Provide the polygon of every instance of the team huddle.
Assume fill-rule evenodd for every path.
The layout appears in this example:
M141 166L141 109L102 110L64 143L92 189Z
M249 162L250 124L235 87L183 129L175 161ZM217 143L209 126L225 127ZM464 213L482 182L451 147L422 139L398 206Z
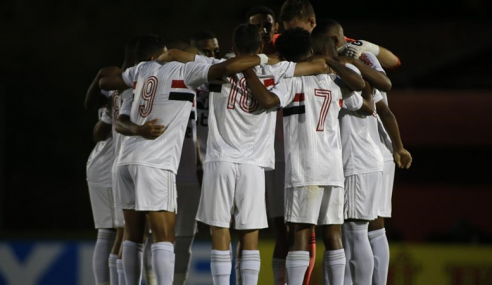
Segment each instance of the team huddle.
M87 109L99 109L99 121L94 128L94 139L97 143L88 160L87 177L97 236L92 266L97 284L140 285L144 276L146 284L186 284L191 257L191 248L199 221L210 227L212 245L210 264L214 284L230 284L233 257L235 257L236 284L257 284L260 269L259 230L269 227L269 218L275 228L276 240L272 263L274 278L268 284L309 284L315 256L316 226L326 247L323 256L323 284L386 284L389 264L389 250L383 219L391 217L391 198L395 168L409 168L413 159L402 143L396 119L387 105L391 83L383 68L398 68L400 59L388 50L370 42L344 37L342 25L331 19L316 19L313 8L308 0L286 0L282 7L277 23L273 10L263 6L254 7L246 14L246 22L233 29L232 50L220 59L218 39L209 30L195 33L189 44L178 41L167 41L153 34L135 36L126 44L124 64L120 67L105 67L100 70L88 90L85 103ZM238 234L237 249L231 249L231 228ZM283 33L276 33L279 23L283 25Z

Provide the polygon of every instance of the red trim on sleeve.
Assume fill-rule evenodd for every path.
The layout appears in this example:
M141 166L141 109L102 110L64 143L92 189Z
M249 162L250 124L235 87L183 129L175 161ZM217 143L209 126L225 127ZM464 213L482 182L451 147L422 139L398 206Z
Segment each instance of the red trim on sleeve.
M305 96L304 93L296 93L294 98L293 102L301 102L305 100Z
M187 87L184 82L184 80L172 80L172 83L171 88L187 88Z
M269 86L273 86L275 83L273 78L269 78L271 79L264 79L263 82L264 86L268 88Z

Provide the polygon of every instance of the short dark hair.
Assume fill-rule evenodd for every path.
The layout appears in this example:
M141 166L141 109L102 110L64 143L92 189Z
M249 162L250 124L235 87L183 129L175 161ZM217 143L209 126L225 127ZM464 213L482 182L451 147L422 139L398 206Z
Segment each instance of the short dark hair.
M191 40L196 41L208 39L212 39L216 38L216 36L215 34L208 30L201 30L196 32L192 35Z
M279 18L282 21L288 22L296 18L299 19L307 19L312 16L315 16L314 8L308 0L286 0L282 6Z
M302 60L307 55L308 55L311 49L311 37L310 33L306 30L299 27L295 27L287 30L283 33L277 38L275 46L280 56L289 61L294 61L294 62Z
M275 14L272 9L269 8L265 6L263 6L259 5L261 6L256 6L250 9L246 14L246 22L249 22L249 18L254 15L258 14L265 15L271 15L275 21Z
M258 28L254 25L248 23L244 23L237 26L234 31L233 36L233 44L236 50L241 53L247 54L251 54L256 53L259 48L261 47L262 43L262 38L258 32Z
M317 21L317 25L313 30L311 34L313 51L315 54L320 55L337 56L336 48L336 44L333 39L333 38L328 35L331 34L341 27L340 23L335 20L331 19L322 19Z
M138 42L136 48L136 57L135 59L137 63L143 61L147 61L151 57L160 55L166 46L165 42L163 38L157 35L153 34L148 34L141 37Z

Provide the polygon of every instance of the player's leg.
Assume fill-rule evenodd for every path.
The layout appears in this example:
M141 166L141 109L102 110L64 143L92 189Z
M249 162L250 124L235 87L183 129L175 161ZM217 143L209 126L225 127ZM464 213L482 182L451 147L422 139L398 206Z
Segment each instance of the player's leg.
M93 255L93 271L95 278L97 284L109 284L110 280L109 257L116 235L113 217L114 213L114 201L111 187L102 187L88 183L89 191L95 226L98 232Z
M277 160L276 159L275 170L269 171L265 171L265 188L268 219L273 219L275 234L275 243L272 261L272 267L274 278L274 285L284 285L286 282L286 272L285 267L286 257L288 253L287 228L284 219L284 187L285 163Z
M111 252L109 256L110 280L110 285L117 285L119 284L118 280L117 263L118 257L121 247L123 241L124 231L124 227L117 227L116 230L116 236ZM122 210L121 213L123 215Z
M311 275L314 268L316 256L316 234L315 227L313 227L311 231L310 236L308 242L308 250L310 259L308 268L306 271L304 278L303 285L310 285Z
M204 171L202 189L196 220L209 225L212 233L211 270L214 284L230 284L230 278L232 267L232 263L230 249L230 244L231 240L229 228L231 224L231 216L234 206L234 191L236 182L237 164L228 162L208 162L203 165Z
M242 245L241 257L241 279L243 285L257 284L258 280L261 262L258 244L258 239L259 229L268 228L265 199L265 173L264 169L258 166L249 164L237 164L238 169L236 177L236 190L234 198L234 227L240 234L240 241Z
M176 235L174 244L176 257L175 269L174 284L179 285L184 285L188 277L188 272L191 260L191 249L197 228L197 224L195 218L197 213L201 190L197 184L195 185L178 185L178 211L176 219Z
M145 234L145 225L146 221L145 212L125 209L124 214L126 232L127 232L122 245L122 259L126 283L127 285L140 284L142 275L142 263Z
M322 188L324 192L318 221L318 225L321 225L323 236L323 241L325 246L325 250L323 258L323 268L324 284L335 285L342 285L344 281L345 268L346 262L345 252L343 248L341 226L344 220L343 216L344 192L342 187L335 187L327 186Z
M146 285L156 285L157 283L155 274L152 267L152 246L154 242L153 236L147 221L147 227L145 231L146 233L143 254L143 274L145 282Z
M289 224L289 252L286 259L286 267L288 280L289 284L302 284L310 261L309 254L309 240L315 224L318 222L323 193L322 188L315 186L304 186L302 187L287 187L285 190L285 219Z
M345 249L347 264L344 284L372 284L372 275L374 267L374 258L368 236L368 229L369 221L375 219L377 211L375 208L377 196L377 187L382 174L381 172L373 172L369 173L353 175L345 177L345 205L344 210L345 222L343 226L343 245Z
M156 278L157 284L173 285L174 271L175 260L174 245L175 233L174 235L175 216L175 212L167 211L150 211L147 215L154 242L152 245L152 265Z

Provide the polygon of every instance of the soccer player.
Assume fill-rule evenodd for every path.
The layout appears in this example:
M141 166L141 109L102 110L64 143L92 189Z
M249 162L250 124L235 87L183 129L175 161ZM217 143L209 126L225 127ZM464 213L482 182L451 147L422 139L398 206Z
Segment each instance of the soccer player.
M260 33L263 43L263 50L262 52L268 55L276 54L276 50L274 44L274 38L278 30L278 24L275 20L275 13L269 8L265 6L255 6L249 10L246 14L246 22L255 25Z
M216 36L211 31L207 30L201 30L194 33L190 41L190 45L198 50L199 54L209 57L220 58L220 50L218 41Z
M95 279L97 285L109 285L110 279L108 260L116 236L114 220L114 202L112 192L111 169L111 165L114 160L113 140L111 134L111 120L103 120L103 114L109 111L104 107L99 109L98 116L99 120L94 127L93 135L96 145L89 156L86 167L87 179L95 226L98 232L96 243L93 256L93 270Z
M283 79L269 93L252 74L251 78L247 76L248 84L260 102L259 94L265 98L275 99L284 109L284 129L286 145L286 204L285 217L290 226L291 247L287 259L287 268L289 284L302 284L309 262L308 242L312 225L321 225L323 229L323 237L326 249L324 270L325 280L324 284L343 284L345 258L343 252L340 226L343 222L343 169L338 114L342 97L342 90L335 82L335 76L322 75L297 77ZM295 62L304 61L312 55L310 33L301 28L294 28L283 33L276 42L280 57ZM360 90L366 85L360 75L332 59L328 62L331 68L338 73L347 86ZM362 98L349 90L345 91L346 101L362 102ZM332 56L337 54L330 38L325 37L326 44L331 44ZM357 109L361 106L356 104Z
M280 19L282 22L285 30L294 27L300 27L312 32L317 23L314 9L309 0L286 0L281 7ZM359 57L363 51L368 51L377 56L383 67L393 69L398 67L401 65L399 58L387 49L367 41L352 41L347 44L347 55L350 56Z
M255 56L242 56L214 65L198 63L183 64L176 62L165 63L154 61L144 62L134 67L127 69L124 73L102 78L99 85L103 88L120 89L135 85L135 94L130 116L131 122L120 132L130 137L123 142L118 165L118 175L124 178L120 186L121 196L118 200L124 210L125 220L128 231L125 242L129 241L134 247L143 241L143 233L146 216L154 237L152 248L152 262L158 284L172 284L174 268L174 226L176 207L176 195L175 178L185 132L193 101L195 88L211 79L219 78L227 74L235 73L262 63L261 57ZM120 117L130 109L125 105L120 112ZM155 59L164 51L155 48ZM153 127L158 121L163 124L157 128ZM128 256L126 250L122 257Z

